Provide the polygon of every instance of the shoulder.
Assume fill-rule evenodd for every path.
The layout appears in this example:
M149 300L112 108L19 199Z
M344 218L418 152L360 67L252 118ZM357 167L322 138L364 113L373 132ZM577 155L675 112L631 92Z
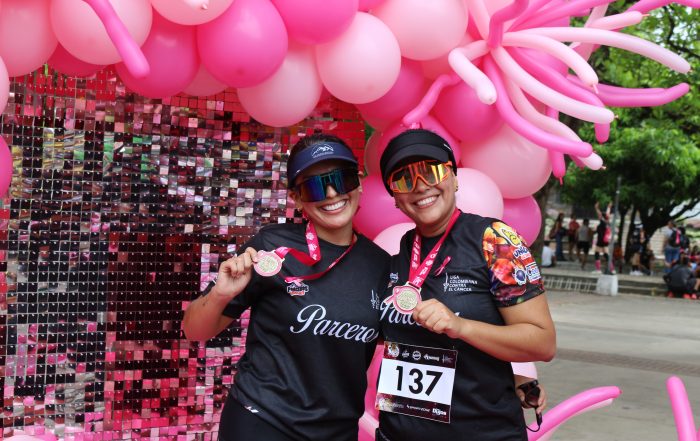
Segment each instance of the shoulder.
M358 250L367 255L373 258L388 262L391 256L385 250L365 236L358 233L357 236L357 242Z

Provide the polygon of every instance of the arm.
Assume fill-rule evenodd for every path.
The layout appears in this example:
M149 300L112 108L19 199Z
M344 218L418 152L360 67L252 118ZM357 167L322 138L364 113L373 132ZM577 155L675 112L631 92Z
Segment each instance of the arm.
M248 284L251 278L253 263L257 262L256 252L253 248L247 248L245 252L224 262L220 267L216 284L210 292L192 302L186 310L182 324L182 328L186 336L190 340L205 341L217 335L231 324L233 319L222 314L228 303L240 294Z
M506 325L494 325L478 321L461 318L439 301L432 299L422 302L414 310L413 317L416 322L432 332L443 333L452 338L459 339L488 354L501 360L514 362L535 361L550 361L554 356L556 348L556 338L554 325L548 307L545 295L541 295L513 306L499 308Z

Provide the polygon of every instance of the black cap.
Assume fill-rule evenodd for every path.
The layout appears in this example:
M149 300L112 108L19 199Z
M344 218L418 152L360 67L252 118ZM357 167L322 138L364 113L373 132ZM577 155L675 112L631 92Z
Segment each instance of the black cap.
M418 160L427 159L434 159L444 163L448 162L452 162L453 173L456 175L457 166L453 151L447 141L439 135L434 132L423 129L410 129L398 135L390 140L380 159L380 166L383 182L387 190L390 194L392 193L387 182L391 172L404 165Z

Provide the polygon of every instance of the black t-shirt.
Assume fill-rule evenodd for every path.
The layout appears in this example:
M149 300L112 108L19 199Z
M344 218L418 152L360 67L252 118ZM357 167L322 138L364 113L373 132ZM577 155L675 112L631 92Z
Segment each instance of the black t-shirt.
M282 271L276 276L264 278L254 272L250 285L224 309L224 315L235 318L251 306L245 354L238 363L238 370L230 395L269 423L295 440L358 440L358 420L364 412L364 396L366 388L366 370L370 363L379 333L379 298L387 285L389 255L364 236L359 235L352 250L330 271L318 279L303 281L300 286L283 281L285 276L300 276L318 273L324 270L348 248L319 240L322 261L312 267L303 265L290 255L286 257ZM245 247L271 251L280 246L288 246L308 253L304 226L300 224L278 224L264 227Z
M428 331L414 323L411 317L400 314L390 305L382 304L382 330L385 340L419 346L453 349L458 351L451 412L450 424L394 413L380 412L380 429L391 441L421 441L432 439L444 441L461 440L498 441L527 439L522 409L515 392L511 364L495 358L462 341ZM498 308L514 305L542 294L544 290L539 270L523 239L504 223L471 214L461 214L439 251L430 275L423 284L421 294L424 300L435 298L463 318L499 325L504 323ZM392 259L391 281L394 285L407 283L411 251L415 230L411 230L402 239L399 254ZM423 238L421 250L423 260L439 238ZM450 259L444 269L440 270L449 255ZM391 291L390 287L385 293L385 298Z
M605 246L609 244L605 239L606 239L605 235L608 227L608 224L606 220L600 219L599 223L596 228L596 246Z

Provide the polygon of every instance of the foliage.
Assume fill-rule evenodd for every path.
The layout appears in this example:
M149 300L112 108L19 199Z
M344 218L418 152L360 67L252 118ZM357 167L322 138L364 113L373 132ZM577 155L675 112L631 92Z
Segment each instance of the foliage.
M622 50L601 48L592 54L591 61L602 83L626 87L669 87L682 82L691 84L691 92L680 99L661 107L647 108L626 108L614 109L617 117L613 124L609 141L604 145L596 146L596 151L603 157L606 169L598 171L580 170L572 163L565 179L563 198L577 205L591 205L596 201L605 204L614 197L617 177L621 175L620 203L621 211L633 209L638 211L646 231L650 234L668 221L694 215L692 210L700 201L700 97L692 88L700 82L700 26L700 11L673 4L654 12L630 32L636 35L659 44L683 56L691 63L693 70L687 75L678 74L651 60ZM582 138L590 142L595 142L592 124L575 127ZM617 9L625 10L632 2L618 2Z

